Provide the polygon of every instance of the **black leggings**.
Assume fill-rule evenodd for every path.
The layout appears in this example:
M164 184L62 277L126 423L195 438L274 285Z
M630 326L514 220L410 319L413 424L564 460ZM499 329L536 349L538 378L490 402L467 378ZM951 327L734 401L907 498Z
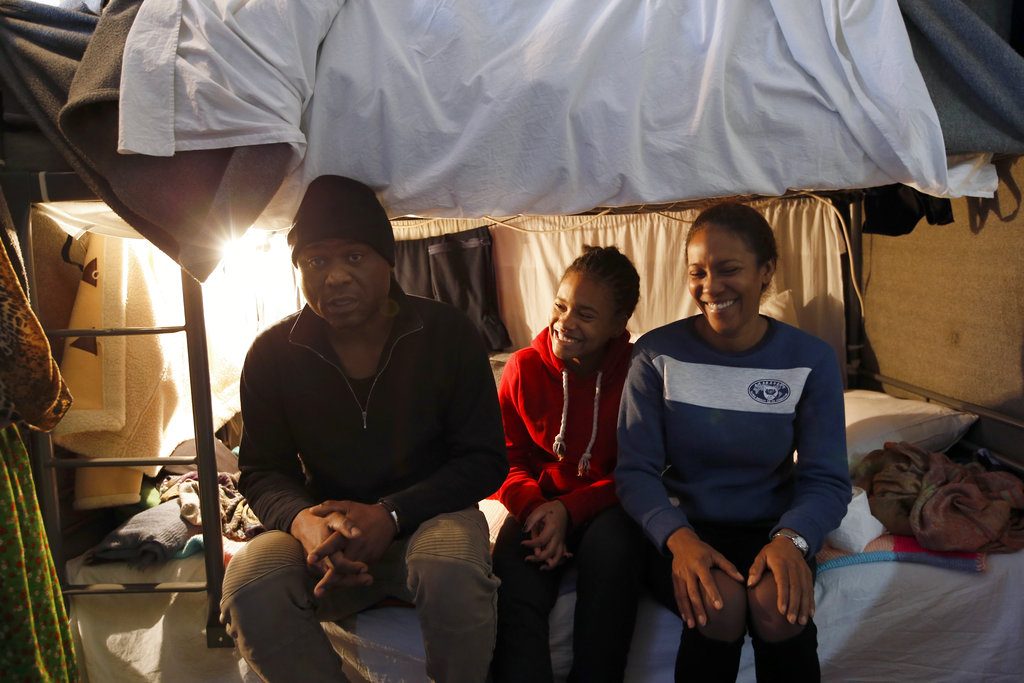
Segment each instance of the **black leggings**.
M782 681L797 683L820 681L820 669L817 653L816 625L810 619L798 636L779 642L765 642L748 626L754 648L756 676L759 683ZM743 639L731 643L707 638L696 628L691 629L684 625L675 668L675 681L734 681L738 671ZM772 526L711 524L690 521L698 536L734 564L741 574L746 575L755 558L768 541ZM667 551L663 554L650 546L647 582L654 598L678 615L672 578L672 556ZM812 557L808 561L813 574L817 569Z
M527 549L520 544L524 537L521 523L510 516L500 531L493 553L495 574L502 580L498 593L498 632L491 672L496 683L515 681L542 683L553 680L549 646L549 615L559 595L559 586L564 570L575 565L577 569L573 640L574 658L568 681L593 682L605 681L618 683L622 681L635 622L638 596L642 581L647 542L638 526L618 505L601 512L588 523L569 531L568 546L574 557L551 571L540 571L538 565L526 562Z

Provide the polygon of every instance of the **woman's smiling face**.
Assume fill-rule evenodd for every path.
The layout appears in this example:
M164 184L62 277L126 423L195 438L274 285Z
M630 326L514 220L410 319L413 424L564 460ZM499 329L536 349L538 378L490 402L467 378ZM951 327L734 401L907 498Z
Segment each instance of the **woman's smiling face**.
M755 345L761 338L768 326L759 315L760 298L771 280L775 268L772 260L758 265L757 256L740 236L727 228L712 223L700 227L690 239L687 249L688 290L703 314L707 325L698 325L698 331L713 347L727 351L743 351Z

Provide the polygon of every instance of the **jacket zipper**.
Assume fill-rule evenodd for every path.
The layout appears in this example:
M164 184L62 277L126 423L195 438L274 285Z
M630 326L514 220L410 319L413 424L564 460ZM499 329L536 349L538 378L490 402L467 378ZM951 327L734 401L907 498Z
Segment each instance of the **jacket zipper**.
M423 329L422 325L421 327L407 331L396 337L389 349L387 357L381 368L374 377L368 392L365 406L361 406L364 430L367 430L367 422L368 406L378 379L384 372L387 368L393 355L393 352L399 341L408 336ZM350 391L355 395L355 393L348 381L347 377L345 377L346 383L349 384Z
M422 324L421 326L403 333L395 338L388 350L388 354L384 364L374 377L367 395L366 404L361 403L348 378L340 367L330 360L325 357L317 350L307 345L303 344L301 345L310 350L318 356L328 364L335 368L341 375L353 398L360 411L364 430L368 429L368 406L374 389L379 378L387 368L393 355L394 348L400 340L410 335L423 329Z

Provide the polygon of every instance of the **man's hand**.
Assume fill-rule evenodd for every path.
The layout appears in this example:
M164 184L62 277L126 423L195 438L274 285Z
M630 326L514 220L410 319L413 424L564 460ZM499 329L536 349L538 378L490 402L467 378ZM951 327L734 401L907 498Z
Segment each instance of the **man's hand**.
M709 608L720 610L724 605L720 592L711 572L715 567L730 577L742 583L744 579L735 566L720 553L700 539L690 527L681 527L668 538L667 546L673 557L672 574L674 592L679 613L690 628L706 625Z
M534 551L525 558L529 562L541 563L541 571L553 569L572 555L566 549L566 539L569 523L568 511L562 503L556 500L546 502L537 507L527 518L524 529L531 537L522 543Z
M397 531L393 520L388 510L380 504L366 504L349 501L326 501L310 509L311 513L328 521L329 526L345 536L344 548L346 557L351 560L365 563L369 565L379 560L395 538ZM355 530L356 534L345 534L345 529ZM318 549L314 549L310 556L319 555Z
M778 600L777 608L790 624L806 625L814 613L814 585L812 573L800 550L785 536L776 536L773 540L763 547L751 566L747 585L752 588L760 581L766 571L770 571L775 580Z
M313 514L313 510L320 506L303 509L295 518L291 525L290 532L302 545L307 554L307 566L322 577L314 589L314 596L321 597L332 585L359 586L369 585L373 582L365 562L351 560L344 551L348 540L361 536L361 531L342 517L330 519Z

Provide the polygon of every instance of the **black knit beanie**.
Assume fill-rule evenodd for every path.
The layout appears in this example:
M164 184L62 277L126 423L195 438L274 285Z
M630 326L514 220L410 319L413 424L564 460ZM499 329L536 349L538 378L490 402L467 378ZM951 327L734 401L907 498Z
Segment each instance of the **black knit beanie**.
M370 246L393 267L395 263L395 242L391 224L384 209L373 190L364 184L351 178L325 174L314 179L307 188L297 212L287 240L292 249L292 262L296 265L298 255L302 248L311 243L326 239L341 238L361 242Z

